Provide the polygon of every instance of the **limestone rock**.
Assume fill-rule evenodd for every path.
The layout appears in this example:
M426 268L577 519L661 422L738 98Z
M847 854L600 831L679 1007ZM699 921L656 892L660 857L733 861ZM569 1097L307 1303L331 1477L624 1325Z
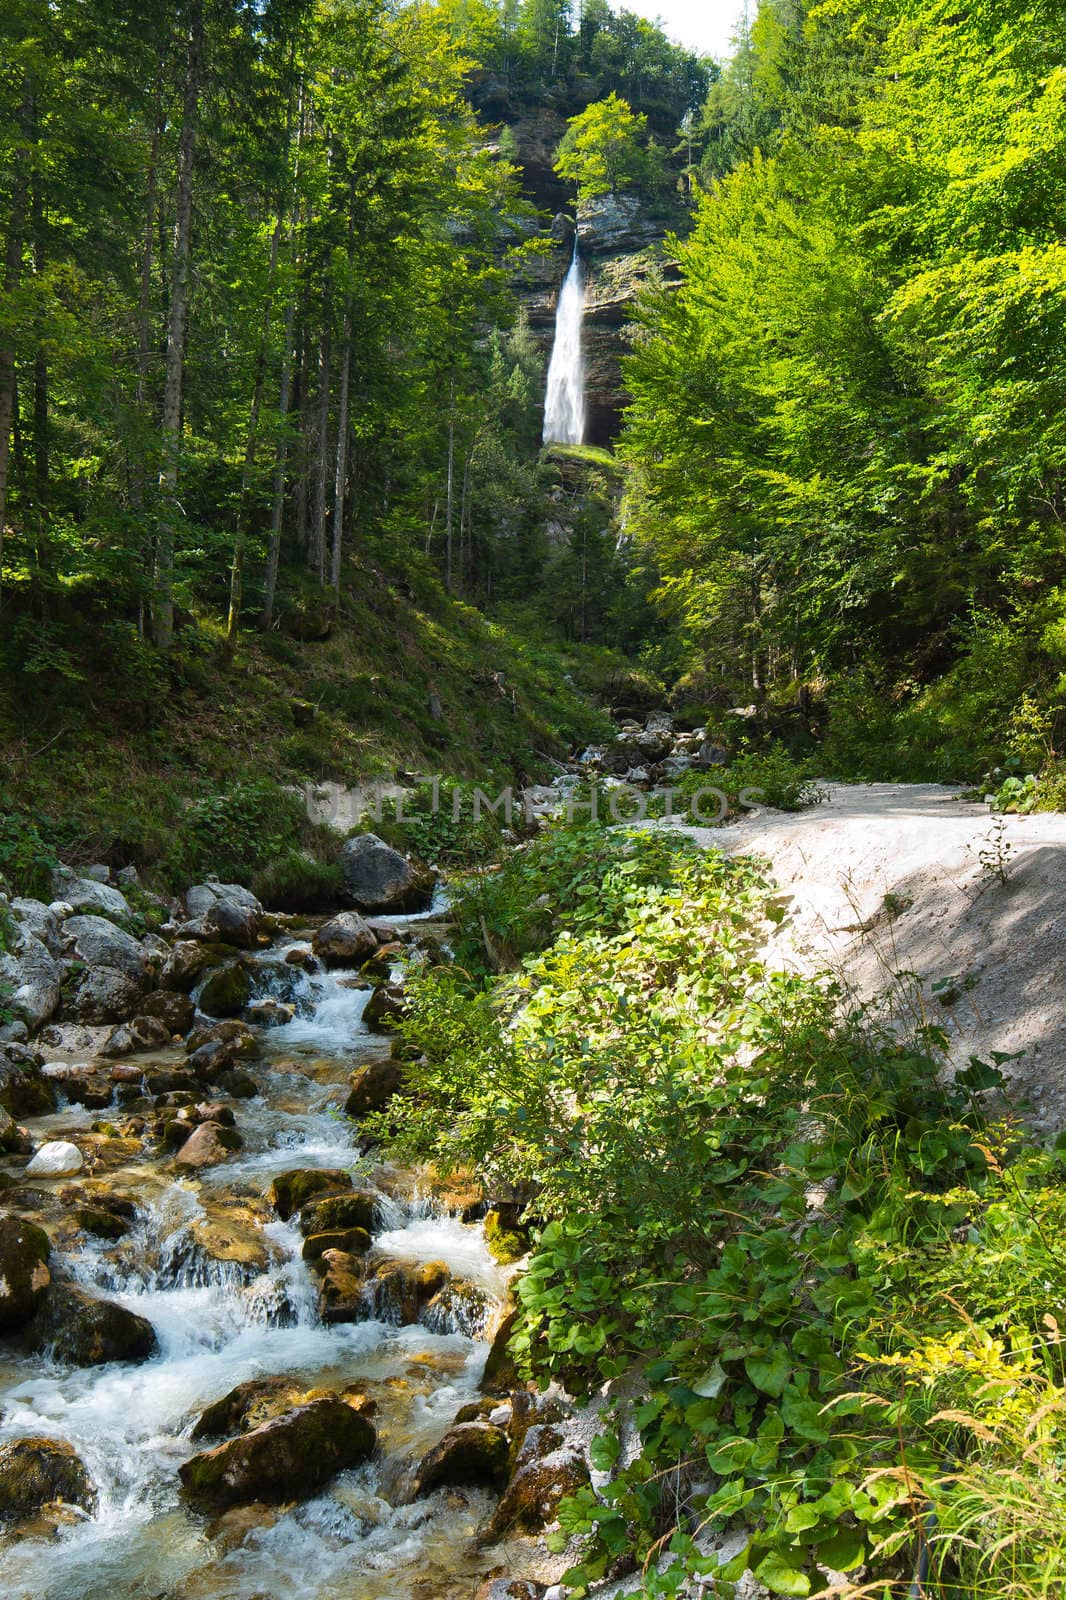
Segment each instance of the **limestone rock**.
M197 996L199 1008L207 1015L214 1018L232 1018L238 1016L251 999L251 979L245 967L239 963L233 963L209 972Z
M308 1235L302 1249L302 1258L311 1264L320 1261L327 1251L335 1251L356 1256L364 1255L370 1250L372 1241L368 1231L360 1228L351 1229Z
M339 1398L322 1398L303 1405L184 1463L179 1472L184 1491L194 1503L215 1507L245 1503L255 1500L274 1502L306 1497L340 1471L354 1467L369 1457L376 1444L375 1430L369 1420Z
M62 967L42 939L24 931L17 954L0 953L0 982L12 990L8 1003L16 1016L33 1033L53 1015L60 1005L61 995Z
M358 912L346 912L338 915L315 930L312 943L313 953L328 964L355 966L377 950L378 940L374 932Z
M56 1109L57 1101L55 1089L41 1071L41 1057L23 1045L11 1043L0 1047L0 1106L14 1118L49 1114Z
M79 1147L68 1141L48 1141L40 1146L25 1169L27 1177L42 1178L55 1178L72 1176L81 1171L84 1165L84 1157Z
M159 989L145 996L140 1005L140 1011L143 1016L156 1018L163 1023L170 1036L186 1034L192 1027L195 1017L194 1003L183 993L170 989Z
M190 1437L194 1439L231 1436L240 1432L249 1432L293 1408L306 1395L307 1385L301 1377L277 1375L247 1380L204 1409L193 1428Z
M50 1255L50 1242L44 1230L27 1221L8 1215L0 1218L0 1330L11 1330L22 1326L33 1316L51 1280L47 1263Z
M281 1220L287 1220L298 1211L315 1195L348 1191L352 1190L352 1179L344 1169L328 1169L300 1168L278 1175L272 1183L268 1198Z
M239 885L223 884L213 880L190 888L185 897L188 917L201 925L206 934L243 948L255 947L265 920L265 910L253 894Z
M63 1502L91 1513L95 1508L97 1499L95 1487L84 1465L70 1444L58 1439L31 1436L16 1439L0 1447L0 1521L9 1524L34 1516L45 1506L54 1502Z
M401 1062L390 1057L367 1063L352 1074L350 1081L350 1092L345 1105L345 1114L359 1121L372 1112L383 1109L401 1089L403 1084L403 1066Z
M406 1009L406 1002L403 988L399 985L387 984L377 988L371 996L363 1012L363 1021L369 1029L388 1029L404 1016Z
M589 1483L589 1472L583 1456L575 1449L564 1444L562 1437L556 1429L540 1424L529 1428L521 1445L510 1480L489 1525L488 1538L502 1538L512 1531L537 1532L555 1520L560 1502Z
M453 1426L439 1443L423 1457L418 1469L415 1492L417 1496L425 1495L442 1486L482 1486L492 1488L501 1487L507 1480L509 1457L508 1436L500 1429L478 1420Z
M27 1330L33 1349L53 1351L58 1360L80 1367L93 1366L115 1361L138 1362L145 1360L155 1353L157 1342L152 1323L121 1305L98 1299L71 1284L54 1284Z
M131 914L131 908L126 898L121 892L95 877L77 876L67 868L60 868L53 874L52 891L57 901L71 906L75 913L92 913L107 918L128 918Z
M375 835L370 833L357 835L345 841L341 851L341 864L347 896L360 911L403 911L424 909L429 905L434 879L429 871L414 864Z
M358 1255L341 1249L323 1249L319 1264L323 1272L319 1303L319 1316L326 1325L364 1321L368 1314L364 1291L365 1278L363 1264Z
M195 1170L218 1164L243 1147L243 1141L236 1129L225 1127L215 1121L201 1123L182 1145L175 1159L178 1167Z
M212 959L212 953L209 946L193 940L178 940L173 944L161 970L159 980L162 988L169 991L188 992L194 988L199 978Z
M162 1048L170 1043L170 1032L165 1024L159 1018L148 1015L140 1015L126 1023L122 1023L113 1031L99 1053L106 1058L116 1058L149 1050Z
M377 1196L371 1191L354 1189L349 1192L331 1195L305 1203L299 1211L299 1230L304 1237L319 1233L359 1227L372 1233L376 1216Z

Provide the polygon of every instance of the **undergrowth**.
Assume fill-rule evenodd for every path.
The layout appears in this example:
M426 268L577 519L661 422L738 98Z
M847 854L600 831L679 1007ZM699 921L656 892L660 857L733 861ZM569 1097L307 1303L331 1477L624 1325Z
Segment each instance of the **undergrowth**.
M746 1566L776 1595L850 1594L904 1600L920 1567L938 1600L1056 1595L1066 1538L1062 1321L1066 1311L1066 1173L1062 1151L1032 1148L1013 1128L989 1126L985 1104L1001 1083L997 1065L976 1061L945 1083L934 1030L905 1043L839 1021L836 995L825 985L763 969L758 940L779 912L755 865L694 851L683 839L586 827L548 830L492 876L473 879L457 904L461 964L417 981L405 1035L414 1058L397 1153L448 1168L469 1166L525 1195L534 1242L510 1349L526 1376L589 1396L625 1377L628 1399L603 1401L603 1429L592 1455L603 1476L563 1504L558 1549L578 1535L583 1552L564 1580L574 1596L637 1565L644 1595L730 1595ZM741 1531L742 1552L723 1566L713 1548L725 1529Z

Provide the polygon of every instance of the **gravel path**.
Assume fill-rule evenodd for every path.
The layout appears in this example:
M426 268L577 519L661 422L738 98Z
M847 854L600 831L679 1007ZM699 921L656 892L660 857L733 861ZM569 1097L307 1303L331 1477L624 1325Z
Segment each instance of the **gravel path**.
M706 847L764 856L789 903L789 917L770 942L769 955L777 964L807 971L832 970L861 1001L874 1001L895 1014L936 1022L950 1030L952 1060L963 1066L970 1054L1023 1053L1006 1067L1030 1122L1042 1133L1066 1128L1066 814L997 818L982 804L961 800L957 790L934 785L829 784L824 804L797 815L766 810L731 826L711 829L681 826Z

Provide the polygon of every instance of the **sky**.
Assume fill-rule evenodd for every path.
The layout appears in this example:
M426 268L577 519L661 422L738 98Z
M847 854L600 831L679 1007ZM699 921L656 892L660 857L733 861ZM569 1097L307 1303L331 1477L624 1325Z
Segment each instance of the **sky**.
M653 20L660 20L668 36L690 48L709 55L722 56L728 53L731 36L744 7L744 0L624 0L616 9L627 9Z

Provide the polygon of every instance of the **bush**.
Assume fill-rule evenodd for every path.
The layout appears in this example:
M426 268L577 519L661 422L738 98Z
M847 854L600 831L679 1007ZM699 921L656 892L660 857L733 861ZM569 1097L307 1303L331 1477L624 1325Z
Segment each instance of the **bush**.
M338 864L317 859L304 851L290 850L254 872L250 885L252 891L265 906L272 910L296 913L329 911L342 902L343 872Z
M53 844L42 834L36 821L14 807L8 799L0 796L0 878L15 893L50 898L50 880L52 869L57 865L57 856Z
M239 785L197 801L188 807L163 866L170 880L185 885L212 873L222 879L247 883L255 871L296 850L307 825L303 804L299 796L267 779Z

